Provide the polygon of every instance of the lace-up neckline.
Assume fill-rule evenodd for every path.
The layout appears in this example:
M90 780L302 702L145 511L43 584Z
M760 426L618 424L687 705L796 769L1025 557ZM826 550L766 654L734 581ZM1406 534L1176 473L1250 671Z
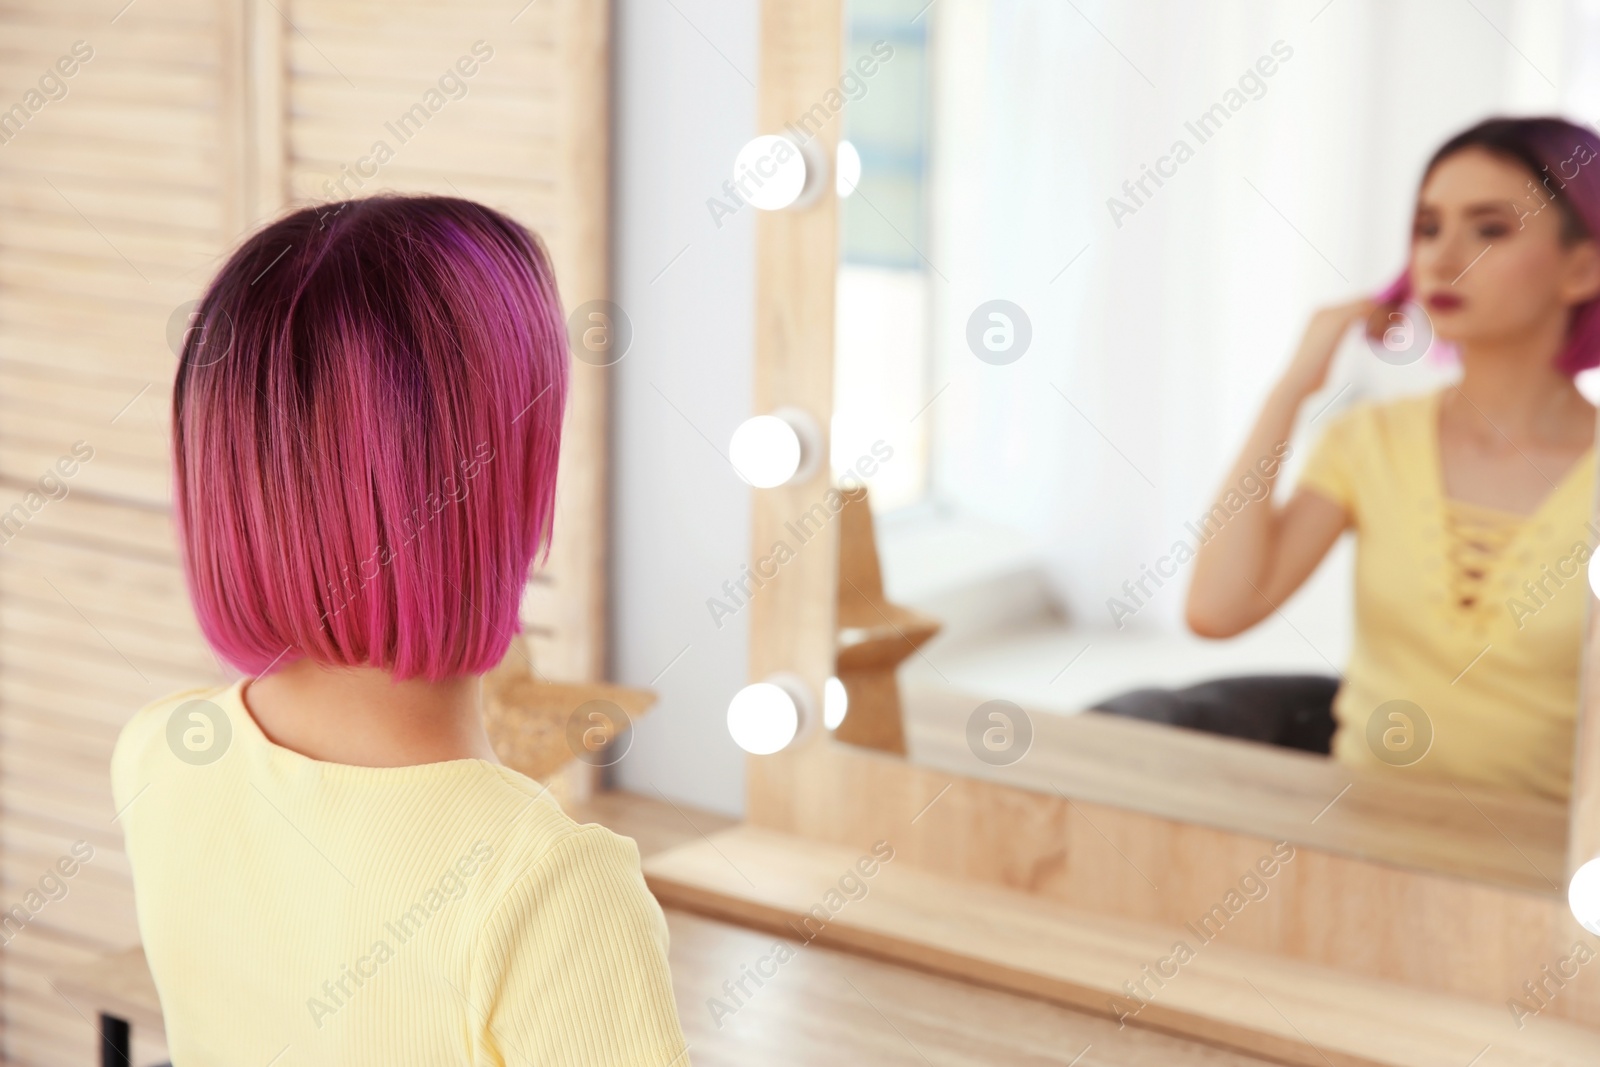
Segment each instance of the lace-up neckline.
M1448 578L1452 604L1464 611L1472 611L1484 604L1489 579L1510 544L1528 521L1527 517L1503 510L1446 498L1444 512L1446 538L1445 553L1449 569Z

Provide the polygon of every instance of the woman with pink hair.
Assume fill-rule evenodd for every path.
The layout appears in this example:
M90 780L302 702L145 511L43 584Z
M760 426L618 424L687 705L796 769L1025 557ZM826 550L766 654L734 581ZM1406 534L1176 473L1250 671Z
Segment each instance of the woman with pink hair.
M234 253L207 289L181 354L173 397L174 510L186 579L201 630L219 657L244 674L234 684L181 691L141 709L121 733L112 759L113 790L130 857L143 947L160 996L175 1064L396 1064L687 1065L667 963L665 918L643 882L635 844L599 826L575 824L540 784L499 763L480 718L481 676L508 654L529 569L549 546L569 365L557 283L537 238L504 214L458 198L386 196L302 209L264 228Z
M1399 766L1440 779L1564 798L1570 790L1580 654L1595 481L1595 410L1576 389L1572 375L1600 361L1600 138L1588 128L1558 118L1495 118L1450 138L1427 164L1417 198L1408 267L1384 293L1316 312L1292 361L1272 391L1224 485L1260 471L1260 456L1281 456L1301 406L1323 385L1333 354L1349 328L1364 323L1371 337L1391 326L1404 300L1424 308L1434 336L1457 348L1461 380L1439 391L1386 403L1363 403L1329 421L1286 504L1243 507L1198 551L1187 606L1187 623L1201 636L1227 638L1269 617L1306 580L1344 530L1356 538L1355 641L1328 718L1332 755L1344 762L1378 769Z

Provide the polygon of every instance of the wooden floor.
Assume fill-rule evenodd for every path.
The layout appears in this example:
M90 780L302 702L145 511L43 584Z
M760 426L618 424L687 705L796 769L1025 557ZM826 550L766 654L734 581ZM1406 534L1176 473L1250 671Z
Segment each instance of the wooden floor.
M1267 1062L1137 1028L1118 1029L1115 1021L891 964L788 940L795 956L737 1005L723 987L772 950L778 939L768 934L668 909L672 970L681 1021L694 1067L815 1067L826 1064L940 1067L1253 1067ZM581 821L597 821L635 839L645 856L732 826L734 820L631 794L610 793L571 813ZM140 952L134 951L84 976L57 979L57 987L87 1022L104 1006L135 1019L158 1017L159 1006ZM150 1028L135 1022L136 1060L147 1065L165 1055ZM713 1010L713 998L735 1009L730 1013Z

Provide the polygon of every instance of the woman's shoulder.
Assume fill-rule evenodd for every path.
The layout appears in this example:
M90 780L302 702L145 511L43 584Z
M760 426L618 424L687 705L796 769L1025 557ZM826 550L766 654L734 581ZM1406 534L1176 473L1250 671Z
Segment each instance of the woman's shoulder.
M596 823L580 823L563 808L546 785L504 765L493 765L487 788L495 795L491 805L496 810L492 816L507 828L503 836L508 862L503 869L514 879L526 878L548 868L557 868L552 873L562 880L575 872L593 868L593 857L631 853L633 865L638 866L638 851L632 840Z
M1386 453L1399 449L1408 450L1416 445L1431 432L1439 394L1434 392L1390 398L1369 398L1356 401L1341 411L1328 417L1322 436L1347 448L1371 448Z
M158 726L179 707L191 701L214 699L229 687L224 685L211 685L191 687L174 691L148 702L137 710L120 731L119 738L139 736Z
M497 833L490 833L495 860L481 890L479 924L497 954L533 930L535 942L568 936L555 929L569 924L573 915L587 915L591 924L602 921L615 931L631 931L632 936L661 939L664 952L665 923L644 879L640 852L634 840L597 823L580 823L559 806L546 790L539 797L529 796L527 812Z
M212 685L187 688L169 693L140 707L121 728L113 750L111 765L114 793L118 792L120 783L153 756L159 757L161 748L183 743L191 724L187 718L178 714L185 705L195 701L212 702L227 690L228 686Z
M1357 399L1335 415L1332 421L1372 429L1403 427L1424 425L1435 410L1440 393L1435 391L1396 397Z

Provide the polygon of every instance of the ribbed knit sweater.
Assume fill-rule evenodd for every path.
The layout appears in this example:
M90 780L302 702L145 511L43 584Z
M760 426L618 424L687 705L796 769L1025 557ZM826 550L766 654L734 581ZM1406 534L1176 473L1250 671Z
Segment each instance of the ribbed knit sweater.
M160 997L174 1067L459 1065L688 1067L668 970L665 917L643 882L636 845L602 827L574 823L538 782L487 760L465 759L393 769L319 762L272 743L245 709L241 680L228 687L185 690L141 708L119 736L112 763L114 797L132 865L140 933Z

